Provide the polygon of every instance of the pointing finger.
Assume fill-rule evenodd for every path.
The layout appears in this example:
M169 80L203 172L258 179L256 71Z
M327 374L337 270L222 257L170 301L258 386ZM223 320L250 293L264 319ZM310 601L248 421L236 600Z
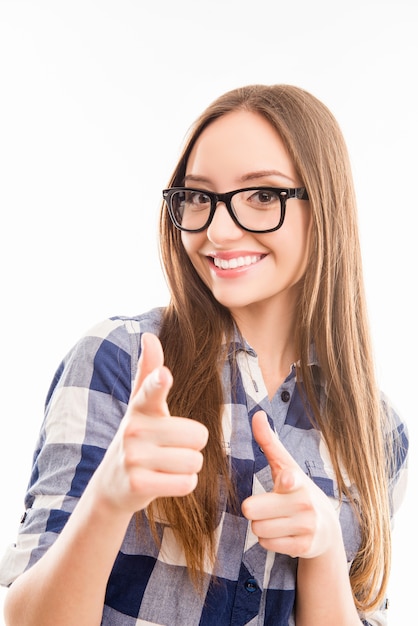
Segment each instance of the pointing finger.
M132 395L135 395L138 391L144 380L154 369L163 365L164 361L164 353L160 342L157 336L150 333L144 333L141 338L141 354L139 360L135 379L132 391Z
M172 385L172 376L170 371L163 365L164 361L164 356L161 344L157 336L150 333L144 333L141 339L141 343L142 349L140 358L138 362L138 368L131 395L130 404L137 410L141 410L150 415L165 416L169 415L166 399L169 391Z
M280 441L277 436L271 428L268 422L267 417L263 410L254 414L252 422L252 426L254 438L262 449L266 457L271 469L274 483L280 471L285 469L292 470L300 467Z

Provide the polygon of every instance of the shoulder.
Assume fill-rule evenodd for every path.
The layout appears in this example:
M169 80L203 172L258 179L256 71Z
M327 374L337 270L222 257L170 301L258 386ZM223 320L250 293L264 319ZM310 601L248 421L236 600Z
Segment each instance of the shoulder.
M67 358L79 350L86 350L89 346L92 351L98 351L104 344L109 344L124 351L135 356L140 349L140 340L142 333L149 332L159 335L163 312L163 308L156 308L135 316L124 316L120 315L107 318L90 327L74 346L67 356Z
M381 401L386 450L387 450L389 487L391 508L392 514L396 512L399 508L404 499L408 480L408 467L409 437L407 424L401 417L399 413L390 400L387 395L381 392Z
M143 332L151 332L155 334L159 334L163 312L163 308L155 308L139 315L131 316L127 316L119 315L107 318L93 325L83 336L80 341L87 341L92 338L119 344L124 347L130 343L131 338L140 337Z
M163 312L163 308L156 308L142 314L134 316L126 316L118 315L99 321L86 331L68 352L62 360L57 369L47 396L46 403L48 404L54 391L59 387L96 388L113 394L117 386L123 385L125 389L124 398L127 396L131 382L134 377L140 352L141 335L147 331L159 335Z
M392 441L393 445L403 450L405 456L406 456L409 444L409 439L407 423L402 417L392 402L385 393L381 392L380 394L383 423L383 431L387 441Z

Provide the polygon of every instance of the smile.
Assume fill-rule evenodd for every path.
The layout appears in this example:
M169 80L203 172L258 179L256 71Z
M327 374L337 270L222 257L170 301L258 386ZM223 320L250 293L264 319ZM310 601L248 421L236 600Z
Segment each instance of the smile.
M227 270L228 269L233 269L245 266L249 266L254 264L261 260L262 255L247 255L245 256L241 256L229 259L213 258L213 262L215 266L221 269Z

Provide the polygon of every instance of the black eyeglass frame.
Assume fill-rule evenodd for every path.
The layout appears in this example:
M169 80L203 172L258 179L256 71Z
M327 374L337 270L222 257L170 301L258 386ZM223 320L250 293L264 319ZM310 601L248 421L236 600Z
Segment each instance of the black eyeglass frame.
M245 231L255 233L267 233L276 231L282 226L285 218L287 200L291 199L310 200L305 187L291 188L286 188L259 186L255 186L235 190L225 193L220 194L202 189L187 187L174 187L162 190L162 195L167 205L170 217L174 226L181 231L195 233L201 232L207 229L212 221L216 209L219 202L223 202L225 205L229 214L236 225ZM256 190L278 193L280 199L281 209L280 219L278 225L270 229L258 230L251 229L242 225L235 214L231 201L234 195L246 191L258 191ZM211 209L206 223L201 227L197 229L189 229L182 226L177 220L172 205L172 196L177 192L188 192L186 191L199 192L209 197L211 204Z

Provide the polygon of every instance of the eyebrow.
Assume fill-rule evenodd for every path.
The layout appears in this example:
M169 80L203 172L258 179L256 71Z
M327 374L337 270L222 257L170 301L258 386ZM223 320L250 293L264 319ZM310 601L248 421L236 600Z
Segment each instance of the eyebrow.
M237 179L239 183L243 183L267 177L271 176L275 176L285 180L294 186L295 181L288 176L277 170L259 170L261 171L250 172L245 174ZM191 182L211 184L212 181L208 178L200 175L189 174L184 177L185 182L187 181Z

